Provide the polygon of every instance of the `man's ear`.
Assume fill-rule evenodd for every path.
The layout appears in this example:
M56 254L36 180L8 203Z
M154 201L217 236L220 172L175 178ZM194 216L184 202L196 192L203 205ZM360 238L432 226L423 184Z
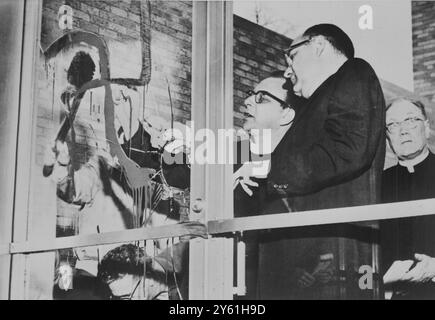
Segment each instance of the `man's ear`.
M317 36L313 41L313 43L315 50L317 56L321 56L324 51L326 47L327 41L323 36Z
M295 112L294 109L290 108L283 108L282 112L282 116L280 120L280 126L285 126L292 122L295 116Z
M426 139L429 139L430 135L430 126L429 121L427 118L424 122L425 128L425 133Z

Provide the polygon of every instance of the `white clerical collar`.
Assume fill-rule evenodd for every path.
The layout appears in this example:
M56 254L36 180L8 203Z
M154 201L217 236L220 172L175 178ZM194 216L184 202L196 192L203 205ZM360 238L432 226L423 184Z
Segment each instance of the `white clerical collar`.
M427 158L429 154L429 150L427 148L426 150L416 157L412 159L408 160L400 160L399 158L399 164L402 166L407 168L410 173L414 173L415 172L414 167L415 166L423 161Z
M250 139L250 152L258 155L263 154L263 155L267 154L271 154L275 149L282 139L291 126L292 124L281 127L274 131L270 130L258 131L260 135L255 137L255 141L252 139Z

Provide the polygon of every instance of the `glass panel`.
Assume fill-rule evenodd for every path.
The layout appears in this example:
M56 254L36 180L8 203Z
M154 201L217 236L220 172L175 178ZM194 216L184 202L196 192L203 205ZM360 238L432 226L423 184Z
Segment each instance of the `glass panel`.
M381 294L381 287L379 271L379 231L376 221L372 223L346 224L336 224L324 226L318 226L287 228L244 232L243 239L246 244L246 295L236 298L241 299L311 300L336 299L379 299Z
M177 300L186 298L188 294L188 275L186 253L188 242L180 242L174 243L172 239L166 239L158 243L151 241L130 243L59 250L56 257L55 278L52 297L56 300L121 300ZM162 249L162 243L166 249Z
M190 174L184 153L180 164L168 164L161 156L164 151L173 151L172 135L164 135L167 129L178 128L187 135L184 125L189 125L191 106L191 86L192 3L184 1L53 1L43 0L41 54L38 66L34 133L30 195L29 233L55 230L58 237L106 232L144 226L149 227L188 220ZM287 63L282 51L306 28L319 22L330 21L342 27L353 39L357 55L371 63L379 77L387 104L400 95L423 101L429 119L433 124L433 85L430 81L433 64L425 59L431 55L426 23L418 20L435 9L430 4L385 2L261 2L235 2L234 31L234 128L256 129L255 117L243 107L249 89L258 93L249 97L257 104L274 103L280 105L286 98L282 85L259 88L257 84L274 71L285 72ZM345 298L383 298L375 273L372 290L359 287L364 265L379 269L379 259L385 260L380 270L383 275L395 260L415 260L414 253L423 253L431 257L435 255L425 247L433 243L429 235L431 223L426 221L417 228L413 222L381 224L380 249L377 223L347 224L244 233L243 238L247 243L247 298L265 297ZM53 297L58 298L84 297L77 290L58 284L61 277L68 285L68 275L73 275L73 284L84 275L93 290L98 289L98 271L103 261L122 260L126 251L139 260L145 255L144 272L130 274L128 285L137 284L146 275L140 299L187 297L187 270L176 266L186 264L186 238L128 244L60 250L57 254ZM266 191L269 182L259 177L253 196L249 196L241 186L242 180L235 181L235 216L289 212L378 203L381 188L375 176L365 174L375 166L374 161L362 170L372 190L355 182L357 193L351 193L351 187L338 191L330 189L341 184L333 179L333 186L313 183L311 192L301 188L286 194L290 181L269 184L276 196L268 199ZM298 131L322 132L323 125L309 128L321 113L305 112L307 102L291 95L289 102L296 114L287 110L282 127L290 127L294 134L288 139L299 148L286 150L289 158L310 146L308 137L296 135ZM415 171L424 177L411 182L393 181L389 187L396 198L383 198L388 202L432 197L431 169L421 171L415 161L402 176L407 180ZM297 254L305 268L299 275L305 290L293 285L287 287L288 291L262 289L272 273L281 285L291 280L288 262ZM394 127L430 132L429 147L433 142L433 133L424 121L413 119L396 119L386 135L394 133ZM395 168L398 150L386 143L386 158L377 158L382 169ZM160 280L162 268L168 294L149 294L148 285L156 277ZM251 156L250 147L262 147L249 143L242 144L235 170ZM269 175L267 158L262 157L258 177ZM404 186L421 185L419 181L428 181L428 186L405 191ZM125 294L114 294L112 288L102 298L118 298ZM297 124L299 116L311 119L303 127ZM256 132L238 132L241 139L254 136ZM110 277L123 278L116 269L109 268ZM346 177L345 183L359 179L360 173ZM329 274L334 274L321 285L320 275ZM325 163L316 158L314 172ZM429 163L425 157L423 152L418 163ZM418 189L429 191L429 194L413 194ZM53 217L51 225L44 226L49 215ZM327 193L322 199L316 199L316 193ZM379 139L379 150L383 153L383 139ZM313 277L319 282L313 288L310 284ZM390 230L405 230L396 232L392 241ZM310 182L292 177L296 183ZM262 111L268 118L277 114ZM153 262L158 264L156 274L152 268ZM421 111L415 103L410 109ZM412 94L414 77L415 92L422 95ZM397 237L405 242L398 246Z
M422 26L417 18L428 14L418 5L407 0L396 7L397 2L353 1L288 1L245 1L234 3L234 126L248 131L240 135L240 146L234 178L235 217L345 207L430 198L435 196L431 166L432 154L427 157L428 147L432 147L433 133L429 126L433 119L433 90L425 89L434 85L423 76L429 74L419 52L424 48L427 25ZM380 260L379 250L372 251L378 242L366 224L353 223L330 226L317 226L266 232L267 236L253 237L258 243L257 257L253 263L247 243L248 269L265 268L257 280L270 286L271 290L248 287L248 297L253 291L259 298L331 298L350 299L380 298L374 291L361 291L354 276L362 265L371 265ZM311 277L331 256L340 285L329 289L327 283L315 290L299 290L297 285L290 285L291 277L288 271L291 263L305 264L305 282L310 282ZM385 117L386 107L400 97L422 101L426 109L413 101L396 101ZM307 29L322 23L333 24L345 32L347 36L329 24ZM283 51L294 45L287 58ZM402 139L404 130L410 138L406 142ZM352 52L372 66L354 58ZM398 166L398 155L404 162ZM370 224L379 232L376 222ZM418 231L414 230L413 237L418 237ZM270 148L263 149L267 141ZM394 20L390 15L394 8Z
M263 140L270 139L270 148L273 152L269 176L269 188L276 189L276 193L293 195L287 205L292 211L300 211L381 203L381 181L382 169L390 167L397 162L397 157L388 144L385 158L386 137L383 96L388 104L397 97L404 96L426 100L423 95L419 97L413 94L412 31L410 2L403 2L395 13L404 19L387 19L394 2L348 2L340 1L324 2L308 1L272 2L245 1L234 3L234 124L238 129L244 126L251 138L250 148L254 148L250 155L255 160L260 160L256 153L265 156L269 150L261 150ZM365 81L352 78L359 72L350 70L354 64L363 63L352 56L366 60L373 68L375 73L365 64L365 70L372 78L364 80L370 85L365 93L354 86L347 88L344 84L354 81ZM294 40L302 44L290 52L293 60L285 58L284 52ZM308 54L314 52L316 45L326 48L317 61ZM412 120L412 124L405 123L407 127L424 126L422 119ZM373 115L365 111L372 103L380 106ZM256 137L257 130L264 131L268 129L271 135L262 134L263 139ZM364 110L358 111L351 98L357 99ZM326 24L310 29L304 36L305 30L322 22ZM333 23L339 28L329 27L326 23ZM328 96L336 102L328 105ZM248 94L249 89L255 91L257 95ZM326 85L330 82L335 83L331 89ZM276 80L261 81L272 76ZM380 88L375 80L376 76L380 79ZM341 34L333 41L334 33ZM261 167L256 176L261 177ZM432 103L425 107L430 111ZM352 96L346 94L353 89ZM373 101L375 94L379 101ZM331 76L328 83L324 81Z
M168 225L189 220L190 191L190 169L184 149L177 143L184 140L175 135L171 129L177 130L186 136L191 117L191 83L192 3L183 1L116 1L110 2L83 0L66 2L43 0L40 65L38 71L36 134L35 176L30 207L52 212L57 237L101 233L135 228ZM75 274L82 271L93 277L97 276L99 264L114 246L103 246L96 248L62 250L58 252L57 273L62 265L71 265ZM142 245L146 256L164 254L170 240L161 240ZM176 253L180 264L186 260L187 239ZM183 268L183 274L168 273L169 278L183 278L186 284L188 271ZM172 262L163 266L173 270ZM178 293L170 298L180 298L180 289ZM59 285L55 286L55 292L59 292ZM153 298L148 295L140 298Z
M434 215L423 216L386 220L380 222L381 230L382 266L381 270L384 282L386 299L395 299L417 300L435 299L435 292L433 284L435 253L433 245L434 239L435 216Z

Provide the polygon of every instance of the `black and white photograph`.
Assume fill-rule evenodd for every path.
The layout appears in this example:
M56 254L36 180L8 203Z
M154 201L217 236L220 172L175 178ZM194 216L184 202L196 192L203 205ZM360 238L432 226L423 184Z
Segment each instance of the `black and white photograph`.
M186 0L0 0L0 113L0 300L174 300L164 311L170 317L187 316L201 317L247 315L258 317L272 313L268 300L435 300L435 1L385 0L190 1ZM189 307L183 301L224 301L214 305Z

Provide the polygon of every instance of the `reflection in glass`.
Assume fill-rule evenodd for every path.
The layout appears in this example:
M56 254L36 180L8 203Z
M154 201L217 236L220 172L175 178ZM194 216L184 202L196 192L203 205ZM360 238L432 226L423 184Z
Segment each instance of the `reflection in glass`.
M56 213L57 237L111 232L135 228L160 226L189 221L190 192L190 168L182 151L183 163L169 163L165 161L175 151L171 148L171 129L186 125L190 120L192 4L187 2L134 1L126 8L122 2L107 3L84 0L61 6L51 1L43 1L41 44L42 52L38 74L37 156L38 182L55 186L51 194L35 189L33 203L39 208L47 210L49 205ZM115 283L140 282L131 299L180 299L187 296L187 268L180 269L186 263L188 246L186 239L163 239L144 243L65 249L58 252L56 266L55 298L81 297L74 287L89 286L97 280L114 287ZM131 274L127 261L130 256L137 264L137 270ZM161 294L152 294L150 287L163 287ZM125 294L111 293L111 297L123 298ZM175 280L175 293L168 293ZM177 286L180 278L184 285ZM113 271L119 265L121 270Z

